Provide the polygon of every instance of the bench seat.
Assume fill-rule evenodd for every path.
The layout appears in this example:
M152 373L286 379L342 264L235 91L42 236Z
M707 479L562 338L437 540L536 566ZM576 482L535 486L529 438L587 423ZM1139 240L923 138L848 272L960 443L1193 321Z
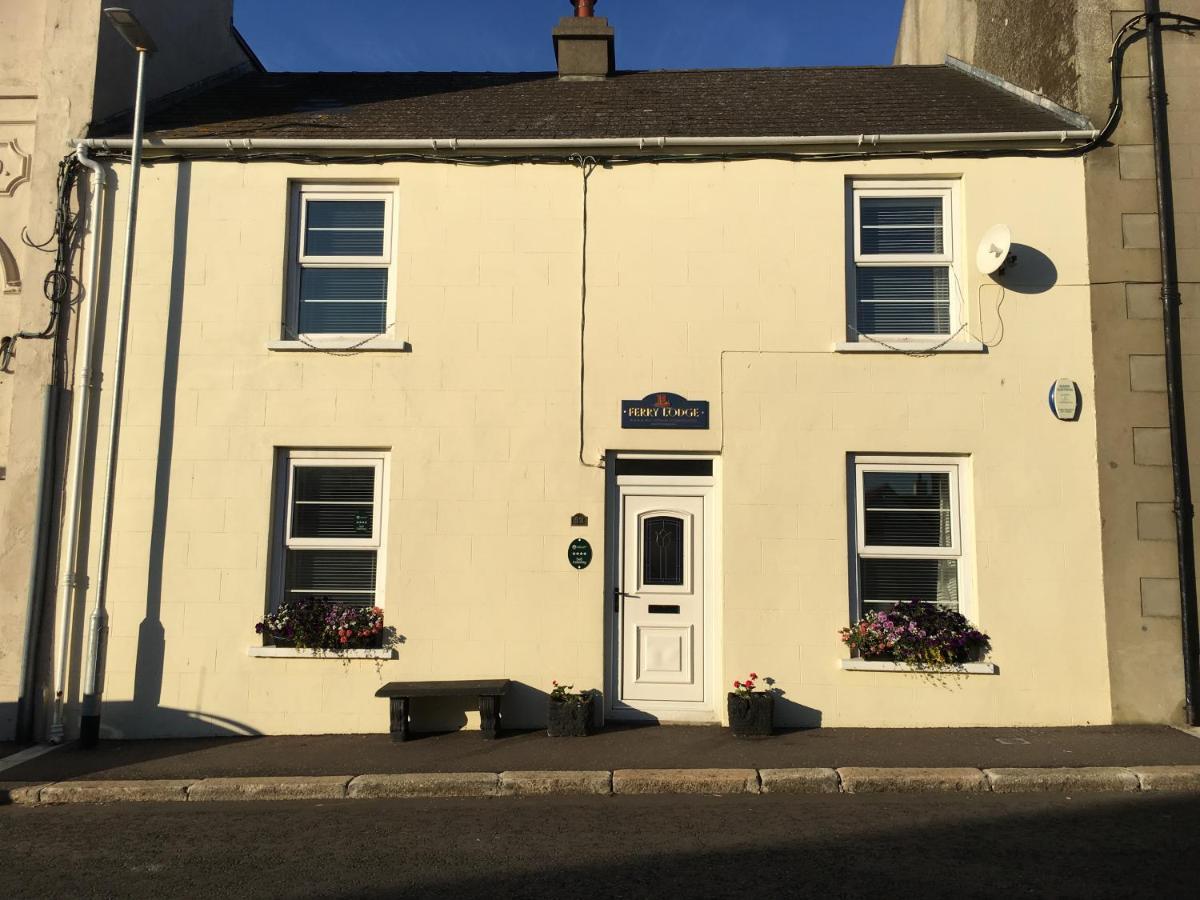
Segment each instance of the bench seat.
M407 741L409 734L409 709L411 699L417 697L478 697L481 725L481 736L485 739L494 739L498 731L502 700L509 688L511 682L507 679L486 679L480 680L391 682L378 689L375 696L388 698L390 702L390 729L392 740L398 742Z

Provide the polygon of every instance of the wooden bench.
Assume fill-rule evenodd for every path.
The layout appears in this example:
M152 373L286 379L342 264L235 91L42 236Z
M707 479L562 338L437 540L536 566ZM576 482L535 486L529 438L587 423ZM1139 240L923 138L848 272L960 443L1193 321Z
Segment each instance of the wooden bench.
M409 735L409 715L410 699L417 697L478 697L481 725L481 734L484 739L494 739L497 733L501 711L501 703L510 685L510 680L506 679L487 680L391 682L377 690L375 696L390 698L390 732L393 741L400 742L407 740Z

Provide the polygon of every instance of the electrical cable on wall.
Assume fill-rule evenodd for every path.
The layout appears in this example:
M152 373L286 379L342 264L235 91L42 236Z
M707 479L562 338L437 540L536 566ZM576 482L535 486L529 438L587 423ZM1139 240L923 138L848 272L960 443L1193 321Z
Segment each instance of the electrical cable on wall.
M43 292L50 306L46 325L39 331L21 331L0 338L0 371L7 371L20 340L43 340L59 338L58 325L65 317L66 308L74 303L77 296L78 280L71 274L73 255L79 244L81 220L78 214L72 211L71 196L75 186L79 165L73 152L60 161L56 188L57 202L54 222L50 236L45 241L37 242L30 238L27 229L23 228L21 235L23 243L32 249L54 254L53 266L43 280ZM51 383L62 384L65 376L65 362L62 358L62 341L56 341L56 350L52 364Z
M579 344L580 360L579 395L579 439L578 458L582 465L594 468L604 468L603 462L597 463L588 463L584 457L585 443L586 330L587 318L588 256L588 200L589 180L598 164L594 157L577 154L569 158L580 167L582 175L581 250L580 321L580 340Z

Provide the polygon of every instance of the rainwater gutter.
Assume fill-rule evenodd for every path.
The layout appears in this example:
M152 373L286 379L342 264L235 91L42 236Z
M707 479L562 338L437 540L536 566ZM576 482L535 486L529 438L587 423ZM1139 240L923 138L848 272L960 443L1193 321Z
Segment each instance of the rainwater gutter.
M820 146L842 146L866 148L894 145L1065 143L1093 141L1101 135L1099 129L1081 130L912 134L860 134L813 136L743 137L657 137L520 139L475 139L453 138L403 139L364 138L360 139L286 138L151 138L142 142L143 150L225 150L229 152L263 150L338 150L447 151L484 150L513 151L534 149L567 151L590 150L628 150L647 151L671 149L746 148L781 149ZM73 145L101 151L132 150L134 141L126 138L91 138L74 141Z

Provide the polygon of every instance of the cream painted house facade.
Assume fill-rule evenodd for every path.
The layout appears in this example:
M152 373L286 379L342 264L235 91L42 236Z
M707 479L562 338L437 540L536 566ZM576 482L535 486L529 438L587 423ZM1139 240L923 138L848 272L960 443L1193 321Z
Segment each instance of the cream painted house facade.
M541 727L552 680L602 690L605 719L722 723L728 685L754 670L784 691L775 716L781 726L990 726L1110 724L1114 717L1105 606L1084 161L1065 150L1094 134L1079 118L952 67L583 74L589 55L568 42L559 75L252 75L153 114L142 181L108 569L98 559L101 469L88 473L91 529L79 565L108 583L101 735L112 737L385 732L389 710L373 693L386 681L512 678L503 725ZM991 656L950 673L920 673L849 657L838 632L869 609L912 596L955 607L991 636ZM401 638L394 648L331 658L263 643L253 625L286 597L317 595L375 603ZM114 372L128 131L115 126L90 143L117 186L104 214L101 373ZM80 591L70 612L68 734L76 728L92 594ZM982 273L975 257L986 231L1009 225L1018 263L999 278ZM416 729L477 725L474 712L434 703L413 710ZM1062 378L1078 385L1078 414L1056 417L1046 397ZM88 458L100 460L114 424L102 402ZM577 569L567 554L579 539L591 544L591 564ZM697 114L679 96L707 98Z
M830 726L1080 724L1110 722L1101 576L1090 331L1081 162L1075 159L889 160L846 163L756 160L599 167L588 179L586 328L581 322L582 171L572 164L461 166L426 163L304 166L278 162L181 161L154 165L145 173L114 522L104 723L106 735L384 731L388 713L373 691L384 681L508 676L520 689L505 705L509 724L538 726L551 680L604 688L608 717L648 715L664 721L721 721L727 684L752 670L773 676L785 693L781 724ZM958 606L993 637L995 672L935 677L850 668L837 633L856 614L861 468L944 473L952 487ZM261 655L253 625L283 589L277 566L292 466L305 459L336 465L347 457L376 465L377 602L403 638L392 658L336 660ZM846 281L857 192L944 193L955 335L944 347L913 357L848 333ZM387 196L388 335L349 352L322 352L280 331L296 261L296 202L307 188ZM973 264L980 236L1000 221L1054 262L1058 282L1042 292L1001 296ZM686 583L654 590L636 567L648 522L668 516L684 522ZM623 429L621 403L661 392L711 404L707 430ZM1047 388L1061 375L1078 380L1084 400L1079 421L1059 422L1046 406ZM596 559L580 572L567 562L573 539L589 540ZM453 724L455 712L429 710L430 724Z

